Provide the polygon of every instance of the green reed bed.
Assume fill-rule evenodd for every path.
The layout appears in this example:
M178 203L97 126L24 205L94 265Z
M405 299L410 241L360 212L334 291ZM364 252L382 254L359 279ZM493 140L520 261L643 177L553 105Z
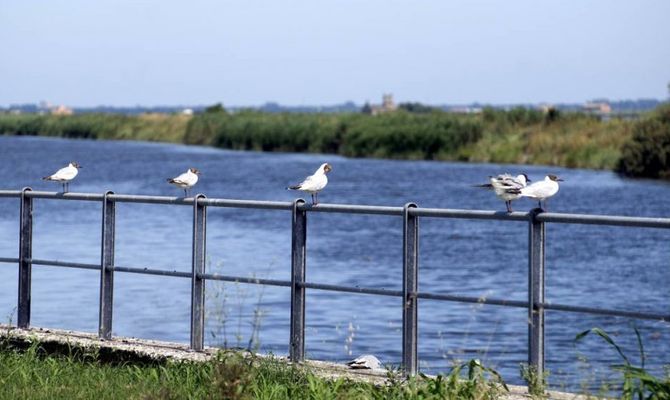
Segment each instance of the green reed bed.
M240 150L303 152L343 155L349 157L368 157L419 160L455 160L462 161L553 165L574 168L613 169L626 175L666 179L670 179L670 105L664 105L634 121L615 118L605 120L583 113L563 113L553 109L546 113L522 107L506 111L488 108L479 114L458 114L435 110L427 112L398 111L377 115L358 113L269 113L246 109L231 114L221 107L211 107L209 111L191 116L186 115L150 114L134 116L106 114L85 114L68 116L27 114L23 115L0 114L0 135L34 135L94 139L113 139L159 141L212 146Z

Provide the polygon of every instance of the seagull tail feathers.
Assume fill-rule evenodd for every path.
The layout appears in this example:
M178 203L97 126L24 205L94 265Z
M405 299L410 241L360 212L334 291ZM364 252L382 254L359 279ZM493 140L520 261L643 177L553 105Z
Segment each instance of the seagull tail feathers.
M301 185L292 185L294 186L289 186L285 189L290 190L296 190L300 189Z
M491 188L493 187L492 184L488 183L489 184L482 184L472 185L472 187L485 188Z
M173 178L169 178L165 180L169 183L175 183L175 180Z
M51 180L51 176L46 176L41 179L43 180Z

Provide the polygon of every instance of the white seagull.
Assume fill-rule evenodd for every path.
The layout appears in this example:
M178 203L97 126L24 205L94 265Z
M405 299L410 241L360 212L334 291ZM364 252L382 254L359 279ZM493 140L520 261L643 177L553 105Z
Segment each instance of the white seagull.
M167 182L183 189L184 191L185 197L188 196L187 190L194 186L198 181L198 175L200 175L200 171L195 168L190 168L184 173L174 178L168 179L167 178Z
M559 182L564 180L554 175L550 174L545 177L544 180L532 184L520 190L520 195L538 200L538 205L541 209L543 200L545 203L545 209L547 209L547 200L559 191Z
M63 193L67 192L69 188L69 182L75 178L78 174L78 169L82 167L76 162L72 161L65 167L60 169L52 175L43 177L43 180L54 181L60 182L63 186Z
M378 358L373 355L363 355L347 363L348 366L352 369L378 369L381 367L381 363Z
M511 202L521 197L520 190L525 187L531 181L525 173L524 173L514 177L509 174L503 174L496 176L490 176L490 183L486 184L476 185L478 187L493 189L497 197L505 201L507 211L511 213L513 211L511 207Z
M318 204L318 193L327 185L328 181L326 174L332 170L331 164L323 163L313 175L309 176L302 182L300 184L287 187L290 190L299 190L309 192L312 197L312 204L314 205Z

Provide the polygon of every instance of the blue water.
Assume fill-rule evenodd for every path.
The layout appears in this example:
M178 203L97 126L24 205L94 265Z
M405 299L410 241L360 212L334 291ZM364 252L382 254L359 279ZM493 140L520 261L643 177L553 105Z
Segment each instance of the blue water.
M670 184L662 182L623 179L610 172L535 166L353 159L324 155L243 152L167 144L73 140L24 137L0 137L0 189L60 190L59 185L39 180L74 159L83 166L70 191L163 195L182 195L164 181L194 166L203 172L196 189L209 197L290 201L297 194L283 190L327 161L333 165L329 185L320 197L321 202L399 206L412 201L424 207L505 210L492 193L471 187L493 174L526 172L536 180L551 172L565 178L558 195L550 201L550 211L635 216L670 217ZM558 303L670 314L670 230L547 224L546 299ZM480 221L421 218L420 291L527 300L527 225L522 222ZM500 371L509 382L519 383L519 364L527 360L527 312L522 309L422 300L419 304L420 369L431 374L448 370L456 361L477 358ZM402 221L396 217L314 213L308 216L307 278L312 282L393 289L402 289ZM596 325L613 334L632 360L638 360L633 325L639 328L647 351L646 364L657 374L670 362L670 324L548 311L546 354L551 386L579 389L580 385L595 386L612 375L607 366L620 361L613 350L594 337L575 346L574 336ZM386 363L399 363L401 346L401 308L400 299L309 290L307 300L307 358L343 361L364 353L375 353ZM289 280L291 218L289 212L209 208L208 213L207 270L224 274ZM248 347L257 314L260 352L288 353L289 289L211 282L207 284L207 344ZM116 265L190 271L192 210L188 206L117 204ZM185 342L189 339L190 280L116 273L113 334ZM100 263L100 203L35 199L33 257L43 259L91 263ZM97 332L99 274L93 271L37 266L33 268L32 325ZM18 199L0 199L0 257L18 257ZM15 319L17 276L15 264L0 264L0 319ZM514 203L515 210L528 210L536 204L525 199Z

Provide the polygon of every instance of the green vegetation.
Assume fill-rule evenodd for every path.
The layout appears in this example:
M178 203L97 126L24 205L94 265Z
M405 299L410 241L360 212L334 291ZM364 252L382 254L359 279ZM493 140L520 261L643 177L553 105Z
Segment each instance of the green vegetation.
M238 353L220 352L214 360L205 363L177 362L151 365L126 363L118 365L102 363L95 354L48 355L37 344L22 353L6 349L0 352L0 398L51 399L93 398L102 399L323 399L494 399L507 390L495 371L485 368L476 360L457 367L449 375L432 378L421 376L405 382L389 371L389 385L379 385L342 379L326 379L318 377L305 368L290 366L284 362L269 358L244 357Z
M185 131L190 117L182 115L148 114L134 117L114 114L86 114L67 116L24 114L22 115L0 115L0 134L7 135L33 135L73 138L97 139L132 140L182 142Z
M474 359L454 367L448 374L429 377L422 374L412 379L401 379L399 371L387 370L387 384L380 385L343 378L322 378L311 372L308 366L295 366L277 358L255 356L250 353L221 351L208 362L172 361L127 361L115 361L113 356L79 348L53 348L49 352L38 343L12 342L11 336L0 342L0 399L62 399L81 398L118 399L340 399L497 399L509 391L499 374ZM622 379L601 394L609 396L615 394L610 390L620 390L616 397L626 400L670 400L670 369L664 377L652 376L645 368L645 354L639 332L635 328L640 354L640 366L635 366L608 334L600 328L593 328L576 335L576 343L592 334L601 338L619 354L623 362L610 367L622 374ZM546 375L541 376L530 368L522 366L522 376L530 384L529 390L532 398L541 399L546 398Z
M632 400L636 398L640 400L665 400L670 399L670 369L665 377L659 378L652 375L645 369L645 354L643 345L638 328L635 329L640 357L640 366L634 366L618 345L614 341L604 330L596 327L580 333L576 336L575 341L580 341L590 334L594 334L601 338L608 344L618 353L622 360L623 364L612 365L611 368L616 371L621 372L622 376L621 394L619 398L626 400Z
M549 373L548 371L538 372L536 367L528 364L520 364L520 370L521 378L526 382L528 389L528 393L535 399L541 399L548 398L546 393L547 385L547 380Z
M150 140L204 145L243 150L304 152L338 154L350 157L366 157L555 165L580 168L615 169L627 175L670 179L670 106L661 107L649 117L636 121L617 119L602 122L599 118L579 113L564 113L551 109L546 112L523 108L505 111L488 108L479 114L457 114L445 112L414 103L406 103L397 111L373 116L362 113L266 113L250 110L230 113L219 103L194 116L151 114L132 117L106 114L87 114L70 116L0 115L0 135L39 135L78 138Z
M185 138L186 143L207 145L242 150L336 153L352 157L367 157L417 159L456 159L462 146L478 141L482 133L481 125L475 121L444 113L417 114L400 112L372 116L361 114L274 114L251 111L244 111L232 115L221 113L207 113L194 117L189 124Z
M625 145L622 156L617 166L617 171L629 176L670 179L670 104L658 108L650 117L635 125L632 137Z

